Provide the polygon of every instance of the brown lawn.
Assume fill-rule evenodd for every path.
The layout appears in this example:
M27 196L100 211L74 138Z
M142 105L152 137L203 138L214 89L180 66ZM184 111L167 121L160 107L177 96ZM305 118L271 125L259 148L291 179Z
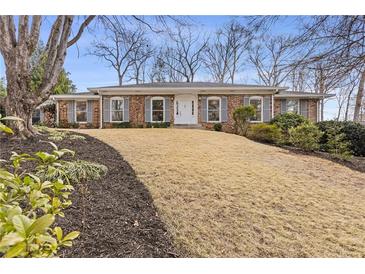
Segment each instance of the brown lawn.
M365 175L329 161L311 156L297 155L282 149L253 142L243 137L217 132L183 129L104 129L80 131L96 137L117 149L136 171L137 175L149 189L160 214L174 237L176 246L187 256L210 257L365 257Z

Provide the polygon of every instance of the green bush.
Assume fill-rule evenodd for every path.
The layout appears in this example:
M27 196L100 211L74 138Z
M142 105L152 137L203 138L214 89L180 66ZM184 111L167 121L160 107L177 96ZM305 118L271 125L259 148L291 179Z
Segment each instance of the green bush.
M129 122L120 122L122 123L115 124L114 127L119 128L131 128L131 123Z
M268 143L279 143L281 139L281 131L276 125L266 124L261 123L259 124L254 124L250 126L247 135L249 138L258 141Z
M306 151L311 151L318 150L320 146L319 147L319 142L321 137L323 134L317 126L310 122L306 122L296 127L289 128L289 139L290 143L296 147L297 147Z
M170 127L170 122L148 122L146 125L147 128L166 128Z
M304 116L294 113L288 112L284 114L279 114L274 117L271 121L271 124L273 124L283 131L284 134L287 134L290 128L294 128L308 121Z
M213 127L215 131L222 131L222 124L220 123L215 123Z
M359 156L365 156L365 126L355 122L349 121L335 121L324 121L317 123L318 127L324 132L324 134L320 141L322 147L326 150L326 145L328 142L328 133L331 129L339 127L340 128L339 133L344 134L343 140L349 142L348 146L350 151L351 150L354 155Z
M255 117L254 116L256 112L255 107L251 105L247 106L241 106L235 109L233 113L234 125L235 132L236 134L245 136L247 133L248 128L249 124L249 119L253 117Z

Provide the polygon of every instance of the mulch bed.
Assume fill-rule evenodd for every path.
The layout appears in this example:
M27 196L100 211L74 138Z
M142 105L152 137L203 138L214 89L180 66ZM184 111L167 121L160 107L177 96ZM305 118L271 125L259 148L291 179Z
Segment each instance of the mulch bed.
M120 155L116 150L104 143L85 134L86 141L65 139L55 143L61 148L67 148L75 151L78 159L88 160L106 165L109 169L107 175L99 180L76 185L74 194L71 195L72 206L65 210L65 218L60 218L56 221L66 232L77 230L81 232L80 236L74 242L73 247L63 249L59 256L64 257L178 257L170 236L158 215L149 192L141 182L137 179L134 171L131 167ZM12 139L0 138L0 159L8 159L12 151L27 153L33 153L41 150L51 152L53 147L43 141L48 141L46 136L42 136L36 139L23 141Z

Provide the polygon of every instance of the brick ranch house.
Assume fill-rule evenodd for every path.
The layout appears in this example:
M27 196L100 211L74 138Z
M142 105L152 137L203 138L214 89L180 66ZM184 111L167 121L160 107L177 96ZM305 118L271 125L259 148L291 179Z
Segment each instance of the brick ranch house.
M254 123L269 122L276 114L288 112L296 112L315 122L319 121L320 113L320 101L330 95L326 95L306 92L295 92L287 91L287 88L266 86L195 82L193 83L156 83L116 86L89 88L89 92L64 95L55 95L51 97L56 103L56 125L60 127L103 128L110 128L122 123L128 123L133 127L145 127L154 123L169 123L171 127L181 125L211 129L215 123L221 123L224 131L233 132L233 112L238 106L253 104L256 108L256 116L250 121Z

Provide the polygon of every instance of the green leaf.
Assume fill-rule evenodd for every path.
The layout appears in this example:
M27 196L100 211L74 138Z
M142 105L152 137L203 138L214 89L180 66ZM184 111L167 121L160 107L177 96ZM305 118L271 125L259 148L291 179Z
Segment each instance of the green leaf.
M41 233L47 228L55 221L55 217L52 215L50 213L39 218L29 227L27 231L27 235L31 235L37 233Z
M10 233L5 235L0 242L0 248L3 247L11 246L23 241L24 239L24 237L23 237L16 232L12 232Z
M24 242L20 242L9 249L5 255L6 258L12 258L16 257L26 250L26 243Z
M16 230L21 236L26 237L26 232L31 223L31 220L27 217L23 215L17 215L13 217L12 222L13 220L13 225Z
M0 131L2 131L9 134L14 134L13 130L10 128L1 123L0 124Z
M24 120L20 118L15 116L7 116L0 119L3 120L9 120L18 121L22 121Z
M64 237L62 241L64 242L73 240L79 236L80 232L78 231L73 231L71 232Z
M54 234L55 232L58 241L61 241L63 236L63 232L61 227L55 227L54 230Z

